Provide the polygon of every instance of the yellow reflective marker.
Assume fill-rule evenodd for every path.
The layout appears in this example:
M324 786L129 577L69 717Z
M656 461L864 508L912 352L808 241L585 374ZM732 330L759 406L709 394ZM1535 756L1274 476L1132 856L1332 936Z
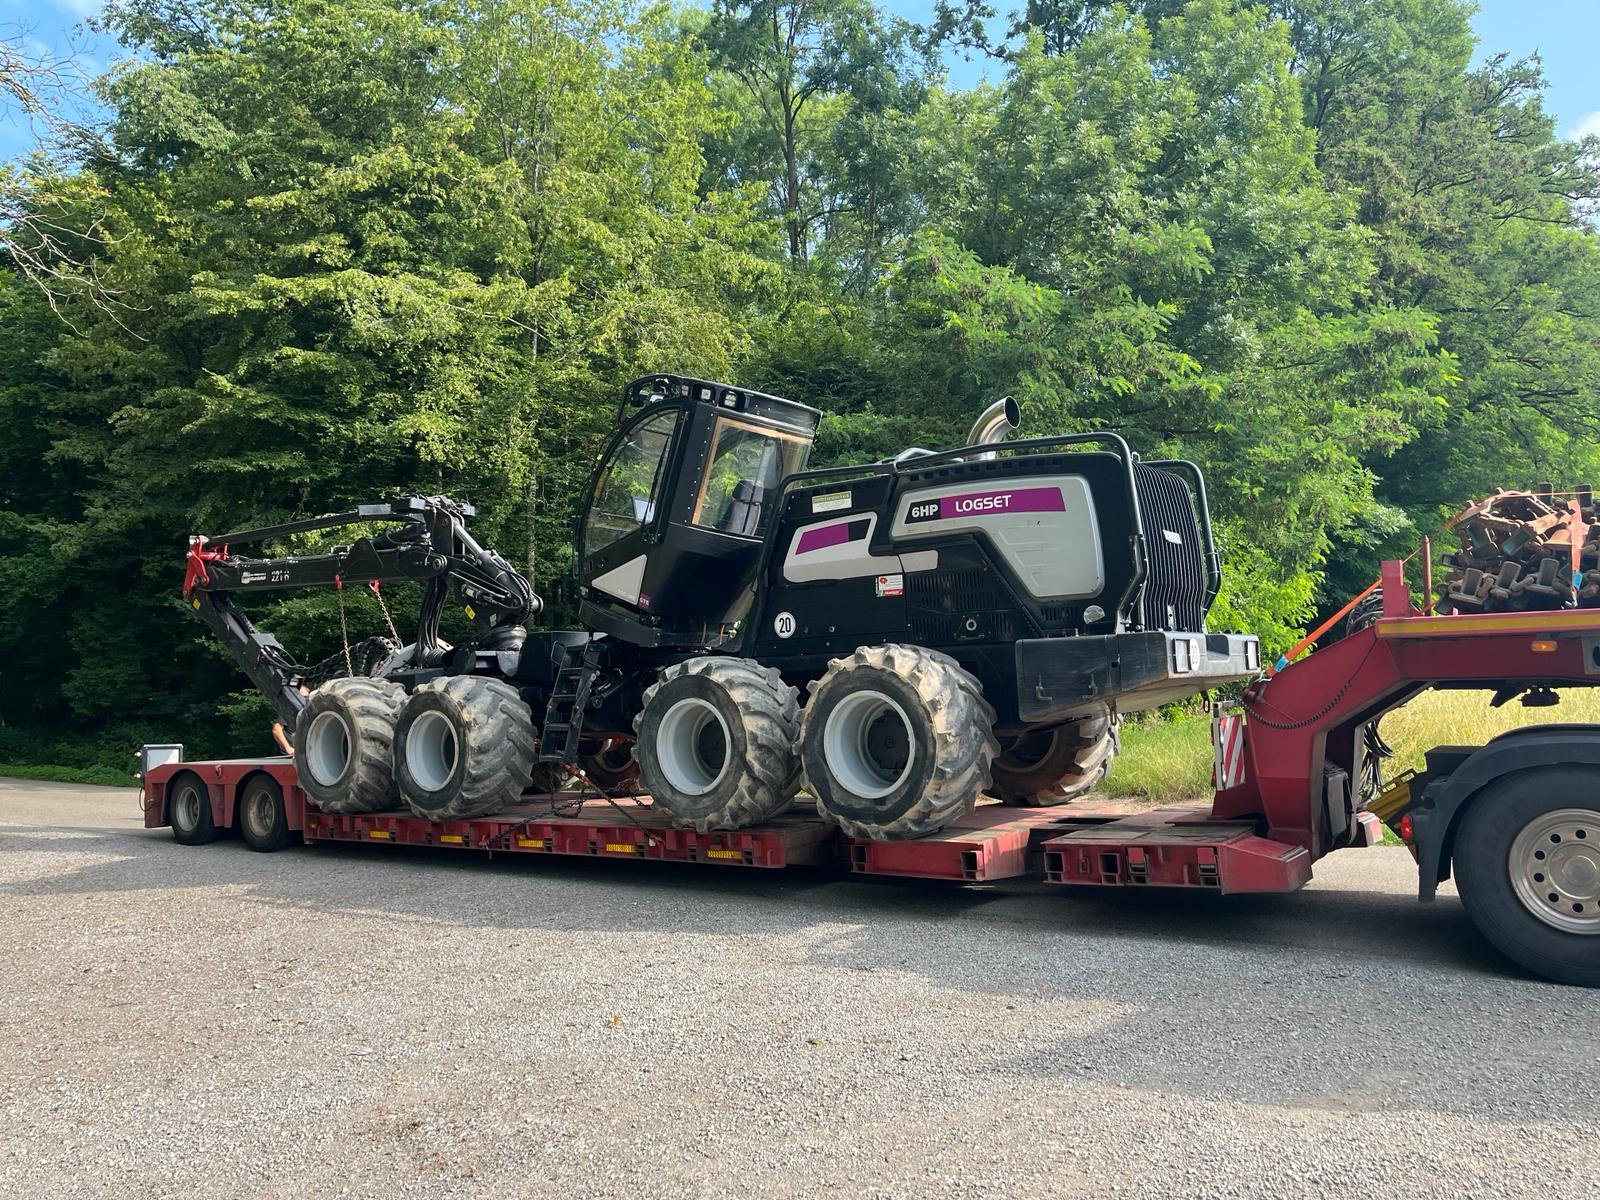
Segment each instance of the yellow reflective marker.
M604 848L607 853L615 853L634 854L639 851L639 847L634 843L605 843Z
M464 613L471 619L475 619L476 614L475 611L471 605L464 605Z
M742 859L743 855L741 851L728 849L712 848L706 851L707 858L729 860L738 859Z
M439 837L440 842L451 844L464 844L466 839L463 835L449 834L441 834Z
M368 831L368 837L376 839L390 839L392 835L391 831L380 829L373 829Z

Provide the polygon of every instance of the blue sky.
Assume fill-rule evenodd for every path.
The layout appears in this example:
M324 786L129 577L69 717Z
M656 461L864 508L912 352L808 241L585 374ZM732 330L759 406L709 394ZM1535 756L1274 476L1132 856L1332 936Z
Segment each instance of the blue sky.
M1556 117L1563 134L1600 133L1600 0L1480 0L1480 11L1475 21L1483 55L1502 50L1518 55L1540 51L1549 81L1545 107ZM100 0L0 0L0 28L9 34L21 28L42 47L59 53L75 45L91 71L114 58L119 48L107 39L95 37L82 28L82 22L100 9ZM0 160L25 152L34 139L29 128L0 114ZM914 20L924 16L932 5L914 0L889 0L887 7ZM955 64L952 79L961 84L977 77L979 70L975 65ZM1011 7L1005 0L998 0L997 9Z

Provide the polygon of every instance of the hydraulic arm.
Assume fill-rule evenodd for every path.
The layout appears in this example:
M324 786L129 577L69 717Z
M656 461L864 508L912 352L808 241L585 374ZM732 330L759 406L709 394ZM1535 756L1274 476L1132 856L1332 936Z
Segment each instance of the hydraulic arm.
M305 703L298 687L311 671L291 658L275 637L258 629L230 600L234 593L414 580L425 584L416 638L403 662L412 669L437 668L452 649L439 640L439 616L453 584L475 622L475 651L515 652L521 649L526 623L541 611L542 603L527 580L494 551L480 545L466 529L465 519L475 514L472 506L438 496L412 497L393 503L363 504L350 511L211 536L191 535L184 589L185 598L286 721L293 721ZM252 558L232 554L232 548L277 538L359 524L382 524L394 526L322 553L271 558Z

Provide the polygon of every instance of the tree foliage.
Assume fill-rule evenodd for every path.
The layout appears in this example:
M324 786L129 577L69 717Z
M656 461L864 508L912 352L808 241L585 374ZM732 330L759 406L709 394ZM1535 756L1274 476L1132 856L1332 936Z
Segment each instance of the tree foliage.
M318 512L401 491L450 492L476 501L485 540L526 564L556 621L571 613L569 516L630 376L658 369L733 378L825 409L815 462L853 461L955 442L982 404L1014 393L1032 433L1111 429L1148 455L1192 457L1206 467L1229 575L1215 623L1257 630L1279 647L1462 501L1496 484L1593 478L1600 369L1600 241L1591 225L1600 145L1562 142L1542 107L1538 63L1476 57L1465 0L1053 0L1015 8L948 2L917 28L862 0L772 0L675 10L602 0L115 0L101 21L132 53L94 84L110 120L44 168L5 175L0 306L0 604L0 720L68 728L107 721L223 731L219 710L250 728L260 715L175 600L185 534ZM293 650L320 657L339 629L334 597L308 594L274 604L269 620ZM1004 77L966 91L943 82L939 53L991 54ZM93 287L40 289L40 270L93 264Z

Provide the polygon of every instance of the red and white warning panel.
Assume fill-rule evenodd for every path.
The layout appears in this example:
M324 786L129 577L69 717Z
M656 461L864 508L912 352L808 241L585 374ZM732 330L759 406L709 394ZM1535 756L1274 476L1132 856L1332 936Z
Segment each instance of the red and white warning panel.
M1214 712L1212 722L1212 738L1214 757L1212 782L1215 791L1225 791L1243 783L1245 765L1245 718L1241 711L1226 712L1219 708Z

